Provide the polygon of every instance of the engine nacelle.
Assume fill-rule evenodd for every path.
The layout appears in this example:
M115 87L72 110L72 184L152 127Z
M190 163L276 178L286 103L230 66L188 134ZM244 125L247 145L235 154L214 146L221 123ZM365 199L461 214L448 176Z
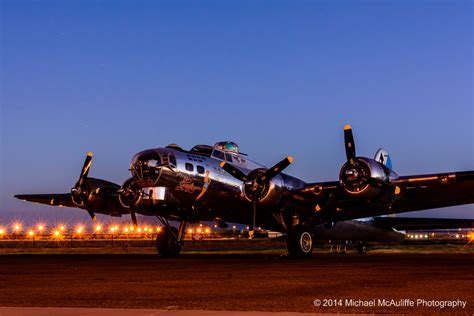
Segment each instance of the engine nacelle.
M89 210L95 211L99 211L107 207L107 200L105 197L113 193L117 192L120 186L114 183L105 180L94 178L87 178L80 192L71 195L73 203L80 207L85 208Z
M342 186L347 194L354 196L358 196L366 198L371 198L376 196L381 193L381 188L370 185L366 179L373 178L387 183L398 178L398 175L393 171L375 160L363 157L356 157L353 162L346 162L341 169L339 178L341 186Z
M260 205L264 205L267 206L272 205L276 205L280 202L281 198L283 192L284 182L281 175L279 173L271 179L259 184L253 183L256 187L251 187L253 186L244 182L243 193L245 198L250 202L254 199L254 194L258 195L257 199ZM252 173L256 173L263 174L266 169L257 169L253 171L249 174L249 178L253 177Z

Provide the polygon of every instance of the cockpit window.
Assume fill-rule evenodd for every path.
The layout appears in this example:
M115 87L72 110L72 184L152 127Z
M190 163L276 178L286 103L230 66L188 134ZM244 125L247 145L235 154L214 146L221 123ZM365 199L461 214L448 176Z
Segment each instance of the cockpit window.
M232 163L233 162L232 157L232 155L227 153L225 154L226 160L226 161Z
M213 154L213 158L214 157L221 160L225 160L225 157L223 152L219 150L214 150L212 156Z

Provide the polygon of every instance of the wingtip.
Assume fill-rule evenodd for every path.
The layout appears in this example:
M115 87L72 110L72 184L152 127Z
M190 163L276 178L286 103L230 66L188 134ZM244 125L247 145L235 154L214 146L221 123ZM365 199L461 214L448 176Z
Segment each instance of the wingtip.
M93 155L91 151L90 150L87 154L88 157L92 157L92 155Z
M226 162L222 161L220 164L220 167L223 168Z
M344 130L348 130L352 129L351 125L347 124L344 126Z
M289 155L291 156L288 156L287 158L290 163L291 164L292 164L294 160L293 156Z

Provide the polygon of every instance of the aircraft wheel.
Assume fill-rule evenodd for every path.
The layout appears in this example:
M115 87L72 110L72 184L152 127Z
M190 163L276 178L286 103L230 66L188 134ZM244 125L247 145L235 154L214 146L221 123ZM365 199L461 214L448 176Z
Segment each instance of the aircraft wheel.
M288 251L290 256L298 258L309 258L312 256L313 246L313 237L310 229L308 226L298 225L293 227L288 231L287 240L287 245Z
M178 240L178 230L173 227L165 227L162 232L157 235L156 242L156 247L159 254L164 257L173 257L178 256L181 250L181 246Z
M361 242L359 244L358 242L357 249L359 254L366 254L368 250L367 245Z

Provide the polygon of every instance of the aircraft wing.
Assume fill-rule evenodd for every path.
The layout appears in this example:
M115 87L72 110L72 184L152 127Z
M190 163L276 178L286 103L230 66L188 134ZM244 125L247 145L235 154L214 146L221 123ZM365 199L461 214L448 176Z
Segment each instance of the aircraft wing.
M373 224L377 227L388 229L393 228L397 230L420 230L443 229L473 228L474 228L474 219L466 219L444 218L414 218L404 217L406 218L398 217L375 217L373 220Z
M15 198L25 201L34 202L42 204L50 205L54 206L75 207L79 207L72 202L71 195L69 192L64 194L29 194L15 195Z
M379 196L369 199L362 194L360 196L347 194L338 182L321 182L307 185L301 192L307 196L306 201L315 200L314 213L318 221L341 221L360 218L414 211L474 203L474 171L407 176L402 176L390 183L397 187L399 192L387 198L387 193L383 198L383 191ZM312 198L307 195L312 194Z
M119 190L120 186L114 183L101 179L86 177L83 182L84 186L89 192L86 196L79 196L77 204L73 202L73 197L71 193L53 194L23 194L15 195L15 198L26 201L61 207L73 207L87 210L91 218L95 218L95 213L99 213L114 216L119 216L122 214L127 214L130 212L120 204L117 192Z

